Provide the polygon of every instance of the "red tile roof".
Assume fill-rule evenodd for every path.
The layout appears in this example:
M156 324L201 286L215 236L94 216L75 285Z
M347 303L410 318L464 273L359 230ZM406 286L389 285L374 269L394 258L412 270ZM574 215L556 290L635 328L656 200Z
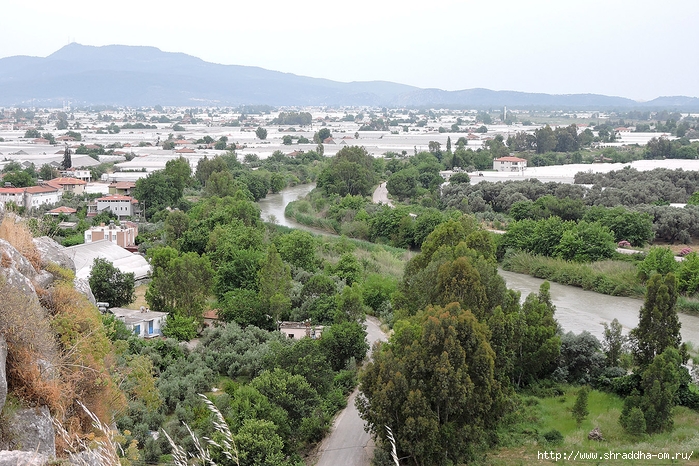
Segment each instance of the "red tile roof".
M507 156L495 159L495 161L506 162L521 162L526 161L526 159L510 156Z
M0 188L0 194L19 194L24 192L24 188L20 188L10 187L7 188L3 187L4 188Z
M72 214L76 213L76 209L64 206L62 206L48 211L47 213L56 213L58 214L63 213L68 214Z
M88 183L83 180L77 178L69 177L59 177L47 181L47 184L53 184L62 186L65 185L85 185Z
M49 193L58 191L58 189L50 186L31 186L33 187L29 187L25 188L25 192L32 194Z

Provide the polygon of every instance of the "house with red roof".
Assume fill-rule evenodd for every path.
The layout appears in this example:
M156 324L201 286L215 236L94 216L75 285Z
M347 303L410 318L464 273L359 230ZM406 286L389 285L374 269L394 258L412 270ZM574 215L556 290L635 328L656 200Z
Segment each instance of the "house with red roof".
M72 215L76 213L77 211L76 209L65 206L61 206L46 212L47 215L58 216L62 214L68 215Z
M505 156L493 160L493 169L497 171L504 172L512 172L523 171L527 166L527 160L522 158L511 156Z
M62 191L54 187L45 185L43 186L33 186L24 188L24 206L28 209L36 208L42 205L53 204L58 203L62 196Z
M44 182L44 184L55 188L61 191L62 195L63 193L70 192L76 195L80 195L84 193L87 182L77 178L67 177L59 177Z
M24 188L6 187L2 187L0 190L0 203L5 204L12 202L18 206L24 206Z

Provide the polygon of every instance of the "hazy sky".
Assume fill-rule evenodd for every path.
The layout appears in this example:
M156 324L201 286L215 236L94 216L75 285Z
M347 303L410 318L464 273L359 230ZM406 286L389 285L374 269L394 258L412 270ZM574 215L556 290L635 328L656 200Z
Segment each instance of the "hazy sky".
M0 10L0 57L19 55L46 56L70 42L99 46L113 44L154 46L169 52L183 52L215 63L249 65L280 71L341 81L385 80L418 86L454 90L480 87L498 90L555 93L597 93L647 100L664 95L699 96L699 0L589 0L574 2L567 0L360 0L332 2L327 0L200 0L181 2L146 0L99 1L95 0L3 0Z

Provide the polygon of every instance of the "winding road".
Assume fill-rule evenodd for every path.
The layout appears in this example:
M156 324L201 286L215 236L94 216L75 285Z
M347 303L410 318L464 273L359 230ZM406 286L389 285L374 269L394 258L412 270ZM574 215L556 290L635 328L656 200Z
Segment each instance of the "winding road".
M355 406L355 400L358 395L358 388L349 397L347 407L336 417L330 434L321 444L318 450L318 460L315 466L369 466L373 457L374 445L370 435L364 429L364 422L359 416L358 410ZM387 341L387 336L380 328L378 319L371 317L367 317L367 340L372 347L376 341Z

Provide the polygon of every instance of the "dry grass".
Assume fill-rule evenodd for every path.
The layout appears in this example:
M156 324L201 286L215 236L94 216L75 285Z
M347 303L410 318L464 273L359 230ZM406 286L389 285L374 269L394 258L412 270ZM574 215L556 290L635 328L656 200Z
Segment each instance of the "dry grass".
M135 287L135 300L130 304L130 308L135 309L139 309L141 306L148 307L148 303L147 303L145 298L145 294L148 289L149 284L143 284Z
M6 240L26 258L32 265L36 271L41 271L41 257L39 252L33 242L33 237L27 225L23 222L18 222L16 216L7 213L0 224L0 238Z

